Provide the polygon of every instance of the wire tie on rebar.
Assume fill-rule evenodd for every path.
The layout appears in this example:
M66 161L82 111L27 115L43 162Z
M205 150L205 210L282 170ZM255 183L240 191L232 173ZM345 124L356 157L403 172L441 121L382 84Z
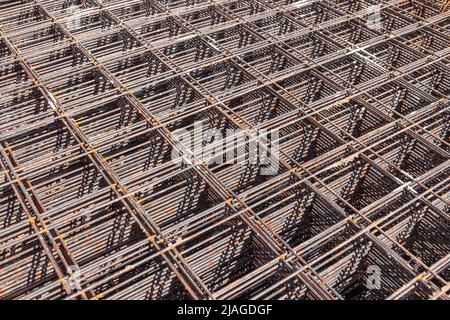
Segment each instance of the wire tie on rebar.
M213 104L215 103L214 99L210 96L206 96L206 98L205 96L206 100L212 104Z
M293 168L289 171L292 173L298 176L298 177L302 177L301 176L300 168Z
M285 261L286 259L286 253L284 253L280 255L279 258L281 261Z
M149 235L149 240L153 242L155 241L156 236L154 235L150 236Z
M66 288L66 280L63 276L63 278L59 278L59 282L60 282L62 286Z
M95 300L99 300L99 299L103 298L103 294L100 293L98 294L94 297Z

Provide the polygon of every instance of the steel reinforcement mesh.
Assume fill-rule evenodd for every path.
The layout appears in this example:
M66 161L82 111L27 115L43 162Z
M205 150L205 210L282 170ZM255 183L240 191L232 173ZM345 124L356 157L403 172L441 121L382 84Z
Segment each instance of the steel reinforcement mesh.
M450 291L449 176L450 78L450 14L448 1L418 0L310 0L9 0L0 2L0 299L448 299ZM240 164L205 163L174 133L195 131L196 122L206 130L241 130L246 141L255 141L254 130L277 130L279 162L277 171L265 175L261 166L252 162L249 147L240 145ZM200 144L214 149L215 139L200 135ZM183 162L172 161L173 152L182 154Z

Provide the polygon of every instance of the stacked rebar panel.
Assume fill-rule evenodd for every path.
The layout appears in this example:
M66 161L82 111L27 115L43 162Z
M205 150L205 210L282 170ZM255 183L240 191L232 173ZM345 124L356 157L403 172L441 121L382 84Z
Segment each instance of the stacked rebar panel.
M317 1L273 0L13 0L0 3L0 299L448 299L450 287L449 176L450 13L441 0L335 0ZM175 134L180 131L194 133L199 122L205 131L240 132L239 163L208 164ZM279 170L267 175L252 159L247 143L258 139L252 132L276 129L280 136L273 143L279 156ZM208 134L195 137L209 151L219 144ZM380 272L374 288L369 285L374 271ZM183 155L184 162L172 161L172 153Z

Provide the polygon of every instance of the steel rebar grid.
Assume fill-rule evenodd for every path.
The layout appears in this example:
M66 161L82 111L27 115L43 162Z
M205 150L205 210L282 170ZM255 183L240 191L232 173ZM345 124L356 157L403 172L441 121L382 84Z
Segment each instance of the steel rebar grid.
M448 299L449 287L449 107L450 69L449 10L438 1L398 1L340 0L318 1L264 0L222 1L24 0L0 4L0 162L3 173L0 188L0 299L16 299ZM200 122L205 130L243 130L225 144L238 148L244 164L204 164L200 154L177 138L178 129L189 132L210 151L220 144L208 135L195 136L195 124ZM259 140L252 130L278 130L279 171L265 176L251 160L248 142ZM378 266L382 273L379 290L366 287L369 266ZM171 162L172 151L183 155L184 163ZM373 22L374 6L378 15Z

